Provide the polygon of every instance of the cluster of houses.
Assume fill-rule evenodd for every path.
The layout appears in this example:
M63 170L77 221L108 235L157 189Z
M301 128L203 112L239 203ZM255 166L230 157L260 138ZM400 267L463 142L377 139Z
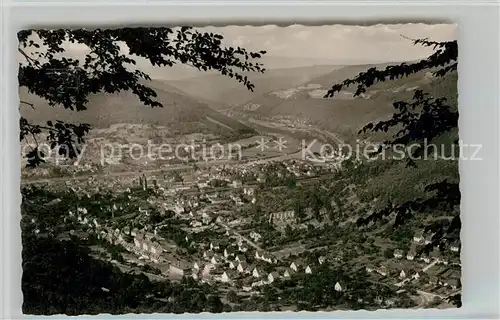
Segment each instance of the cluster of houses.
M90 232L95 232L98 239L102 239L112 244L120 245L130 252L132 252L139 256L140 259L147 259L153 262L158 263L163 252L164 251L162 247L154 238L154 234L150 234L143 230L133 229L127 226L122 229L117 228L113 230L111 227L103 226L97 222L97 220L89 215L87 209L78 207L76 212L70 211L68 213L70 218L76 219L80 224L86 226ZM133 238L133 244L126 241L126 236ZM83 233L79 233L80 236L86 238ZM76 233L72 230L71 235Z
M269 223L272 224L280 226L280 225L284 225L293 223L296 221L295 212L292 210L288 210L290 211L278 212L269 214Z
M241 241L236 245L229 245L224 248L216 242L211 242L208 248L203 254L203 260L194 262L191 272L193 278L205 282L219 282L234 286L237 282L241 282L243 290L249 291L253 288L272 283L279 279L289 279L296 273L313 274L313 268L308 265L302 266L297 262L293 262L288 266L284 266L274 257L267 253L256 250L249 260L248 250L245 246L243 249ZM336 287L336 291L343 291L342 287L339 283ZM325 258L320 256L319 263L321 264L325 262Z
M424 235L424 231L420 230L415 233L415 234L413 238L413 242L417 244L424 245L430 244L432 241L433 236L432 234L426 235ZM460 244L457 242L453 242L448 245L450 251L456 253L460 251Z
M161 255L164 251L161 245L154 239L154 235L146 232L146 231L135 228L131 230L129 227L125 227L121 230L117 228L113 231L112 228L107 227L102 229L98 235L98 238L107 240L110 244L122 245L126 250L135 254L141 259L146 259L151 261L157 263L161 260ZM126 241L124 236L133 237L133 244Z

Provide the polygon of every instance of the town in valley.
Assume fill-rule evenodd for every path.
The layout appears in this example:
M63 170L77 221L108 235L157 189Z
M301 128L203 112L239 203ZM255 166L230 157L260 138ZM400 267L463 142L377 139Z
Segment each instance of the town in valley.
M103 94L90 99L89 109L81 112L83 121L93 124L79 157L70 159L50 152L44 163L36 168L22 168L22 241L34 241L43 251L66 245L68 267L90 263L81 276L74 271L53 270L55 278L59 272L75 272L74 279L67 279L67 295L89 287L88 302L96 297L120 312L134 312L133 305L142 313L236 312L237 311L331 311L387 308L448 308L454 306L452 297L461 295L460 241L452 240L430 248L437 234L425 226L437 223L448 224L456 209L435 208L430 212L412 211L411 219L395 228L396 211L372 220L366 219L390 203L404 203L420 195L426 183L458 176L457 160L436 159L420 160L418 170L392 159L368 160L348 155L343 145L363 148L375 141L384 141L384 134L358 135L360 127L373 120L384 119L394 112L389 101L408 98L418 89L429 90L435 94L456 95L456 73L440 78L425 70L402 79L377 84L358 96L354 95L356 87L343 89L332 100L324 97L330 86L372 67L382 68L395 63L277 67L255 77L256 93L223 81L221 75L203 75L196 78L160 79L157 77L145 84L156 90L164 108L139 110L130 93ZM33 284L33 289L26 283L25 296L44 290L35 275L25 271L24 280ZM79 310L64 309L69 314L107 313L90 303ZM53 116L50 112L26 109L25 117L46 120ZM32 263L56 263L57 257L37 254ZM200 81L211 87L195 94ZM23 261L30 261L30 249L23 251ZM61 298L60 303L71 305L71 298ZM57 115L64 119L72 116L63 113ZM146 147L153 144L154 153Z

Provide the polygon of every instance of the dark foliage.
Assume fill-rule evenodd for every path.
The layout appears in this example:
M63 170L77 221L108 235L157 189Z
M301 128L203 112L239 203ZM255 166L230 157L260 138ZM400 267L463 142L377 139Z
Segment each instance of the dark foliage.
M187 312L195 313L204 312L222 312L223 305L216 292L206 287L199 285L192 280L186 279L181 284L168 281L155 282L150 280L143 274L136 274L124 273L110 263L92 258L88 247L83 246L76 241L60 241L50 237L37 237L28 232L23 232L23 267L22 288L24 297L23 302L23 314L42 314L46 315L61 314L71 315L109 313L114 314L164 312L180 313Z

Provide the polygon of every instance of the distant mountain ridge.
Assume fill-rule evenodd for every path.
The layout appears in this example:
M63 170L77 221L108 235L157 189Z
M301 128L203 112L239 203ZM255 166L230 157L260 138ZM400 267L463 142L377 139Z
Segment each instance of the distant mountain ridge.
M21 115L31 121L38 124L44 124L49 120L60 120L72 123L87 123L96 128L106 128L114 124L127 123L168 126L173 132L184 133L205 132L209 133L230 134L236 132L252 130L249 127L214 110L207 105L175 88L160 82L152 81L145 83L156 91L158 100L163 104L163 108L153 108L146 106L131 92L122 92L115 94L98 93L89 97L89 102L86 110L78 112L65 109L61 107L50 107L45 100L27 92L27 88L20 88L19 94L21 100L28 101L34 104L35 109L25 106L21 106Z
M402 79L378 83L368 89L366 93L358 97L353 97L355 87L350 87L338 93L332 98L327 99L323 98L327 91L331 86L348 78L353 78L358 74L372 67L382 69L394 63L384 63L386 64L371 65L347 66L319 76L299 86L292 86L286 89L269 92L258 96L246 103L232 107L227 113L239 117L282 122L292 126L296 123L305 123L340 134L346 138L355 138L359 130L369 122L386 119L394 113L392 103L396 100L403 100L411 97L415 89L422 88L432 88L434 79L429 72L421 72Z
M254 92L250 91L244 86L233 79L219 75L214 75L206 74L198 77L179 80L163 81L168 85L176 88L192 96L217 103L222 103L220 107L215 106L217 110L224 109L226 105L231 106L242 104L260 95L271 91L278 90L300 85L319 76L340 68L343 66L331 65L333 66L314 66L291 68L282 68L266 70L264 74L254 73L245 73L255 86Z

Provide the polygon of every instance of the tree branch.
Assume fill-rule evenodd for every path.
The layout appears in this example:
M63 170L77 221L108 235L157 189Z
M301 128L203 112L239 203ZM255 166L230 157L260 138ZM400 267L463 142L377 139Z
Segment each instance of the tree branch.
M37 66L40 66L40 62L27 55L25 51L18 47L18 52L20 52L26 59L30 65L33 64Z

